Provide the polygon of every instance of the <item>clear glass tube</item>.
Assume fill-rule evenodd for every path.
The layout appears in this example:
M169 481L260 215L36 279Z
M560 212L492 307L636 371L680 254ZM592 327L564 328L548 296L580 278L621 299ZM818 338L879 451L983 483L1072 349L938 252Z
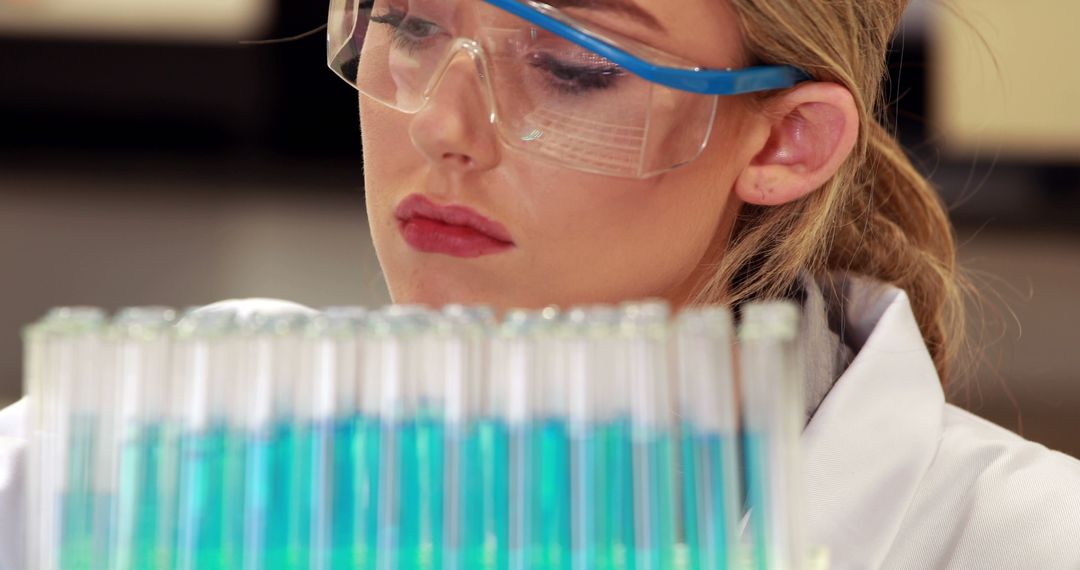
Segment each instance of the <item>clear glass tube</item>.
M27 534L30 568L53 570L72 568L269 569L716 570L749 566L761 569L800 568L805 560L798 450L804 419L796 305L755 303L743 307L737 343L727 309L693 308L673 318L665 302L648 301L621 305L508 311L500 321L489 307L449 306L437 312L414 306L328 308L315 316L292 304L225 304L187 312L178 322L169 308L135 308L122 311L108 328L99 309L59 309L25 331L26 383L31 418ZM740 479L745 480L749 525L739 537Z
M163 423L168 395L171 354L170 330L176 314L171 308L155 307L128 308L118 314L110 328L108 351L112 359L111 378L101 386L102 416L110 419L103 430L101 439L103 452L99 456L97 492L104 499L100 505L107 510L96 517L101 552L97 559L107 561L109 569L126 570L161 567L165 564L161 531L162 516L159 489L161 483L160 458L164 442Z
M27 533L29 544L28 564L31 568L48 569L87 567L93 554L93 455L98 422L95 394L98 348L106 318L102 310L88 307L56 308L26 332L28 363L27 387L31 408L31 448L28 477L30 510Z
M798 569L804 566L807 552L804 544L799 438L805 422L803 390L804 378L798 341L799 307L791 302L750 303L742 308L742 322L739 330L742 404L744 424L743 455L749 510L749 539L754 567L760 569Z
M733 362L734 335L730 311L720 307L686 310L678 318L675 331L678 374L680 433L680 462L684 533L683 542L686 547L686 568L693 570L722 570L735 567L740 559L738 525L742 502L738 448L739 426L738 405Z

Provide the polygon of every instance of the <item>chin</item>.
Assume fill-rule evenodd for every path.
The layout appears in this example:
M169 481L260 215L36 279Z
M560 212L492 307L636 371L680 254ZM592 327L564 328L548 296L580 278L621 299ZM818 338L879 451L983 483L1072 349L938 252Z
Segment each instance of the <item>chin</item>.
M444 273L420 271L408 273L412 276L408 279L391 280L395 284L390 286L391 296L395 304L418 304L436 308L451 304L455 304L504 306L509 300L502 298L502 293L510 289L493 288L491 282L477 279L458 278Z

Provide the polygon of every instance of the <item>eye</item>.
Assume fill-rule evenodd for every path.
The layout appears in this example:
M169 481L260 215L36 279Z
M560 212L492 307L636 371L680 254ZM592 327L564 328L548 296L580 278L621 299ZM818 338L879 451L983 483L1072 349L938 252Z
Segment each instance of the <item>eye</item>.
M392 39L395 46L404 48L410 52L417 49L421 48L426 40L439 34L443 30L440 26L432 22L415 17L411 17L406 13L395 9L391 9L384 13L370 17L370 22L383 24L393 28Z
M541 71L547 76L551 87L564 94L578 95L594 91L600 91L611 88L625 73L622 67L612 63L592 64L585 65L565 62L548 53L534 52L528 56L528 64L532 67Z

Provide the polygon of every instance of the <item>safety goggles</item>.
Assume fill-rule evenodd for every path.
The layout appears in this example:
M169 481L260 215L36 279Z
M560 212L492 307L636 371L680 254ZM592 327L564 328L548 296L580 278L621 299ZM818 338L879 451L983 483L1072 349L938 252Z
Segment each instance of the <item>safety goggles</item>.
M702 153L711 133L719 97L791 87L809 76L791 66L764 66L721 70L707 69L569 15L549 5L529 0L331 0L328 24L328 66L366 96L399 111L414 114L423 108L458 55L467 54L480 77L489 116L506 145L581 171L625 177L648 178L691 162Z

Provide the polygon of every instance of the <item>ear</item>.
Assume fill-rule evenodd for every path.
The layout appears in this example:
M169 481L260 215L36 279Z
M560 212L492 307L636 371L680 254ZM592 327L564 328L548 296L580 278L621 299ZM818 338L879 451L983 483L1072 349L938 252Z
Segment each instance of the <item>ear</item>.
M753 139L765 141L736 180L734 189L737 196L745 202L765 206L780 205L799 199L824 185L836 172L852 151L859 131L859 114L852 95L845 87L835 83L815 82L802 84L769 100L760 124L753 127L759 134Z

